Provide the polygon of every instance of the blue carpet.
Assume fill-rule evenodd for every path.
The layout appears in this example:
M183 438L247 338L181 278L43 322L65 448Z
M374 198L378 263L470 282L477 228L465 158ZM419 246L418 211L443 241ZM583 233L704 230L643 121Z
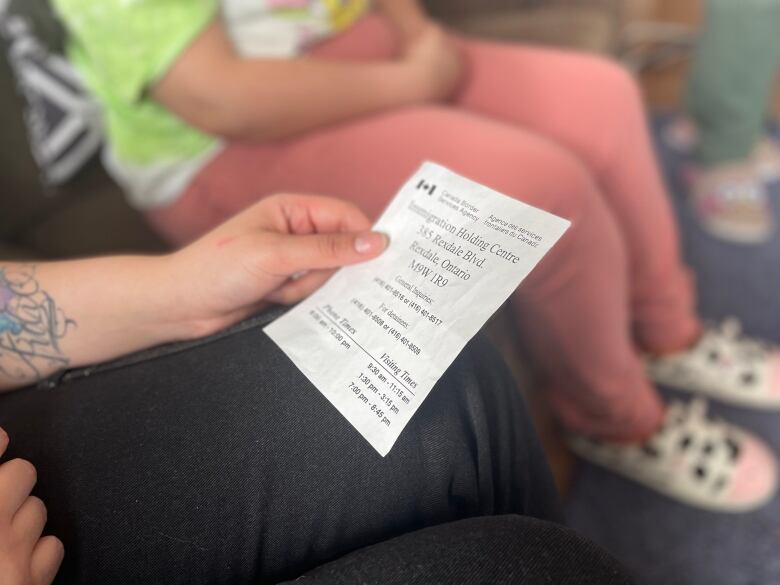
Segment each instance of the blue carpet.
M591 465L580 464L567 509L570 524L608 549L625 563L643 585L780 585L780 497L761 510L746 515L724 515L700 511L678 504ZM780 342L780 236L763 246L738 246L714 240L699 228L683 201L681 184L678 179L681 160L660 145L658 150L672 192L683 239L686 260L696 273L700 299L700 313L707 319L719 320L728 316L740 318L746 332ZM780 413L759 413L712 403L710 410L760 435L780 454ZM771 186L775 215L780 226L780 183ZM660 118L654 124L657 131L666 121Z

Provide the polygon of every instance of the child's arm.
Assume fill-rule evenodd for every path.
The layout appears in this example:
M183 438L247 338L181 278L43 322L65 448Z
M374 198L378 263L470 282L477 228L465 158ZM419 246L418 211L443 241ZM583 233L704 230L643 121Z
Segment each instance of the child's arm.
M424 32L427 27L433 24L418 0L375 0L377 6L395 25L399 30L405 39L410 40L415 38Z
M193 244L173 254L155 257L114 257L61 262L24 264L0 261L0 391L30 384L58 370L107 360L140 349L175 340L189 339L212 333L258 310L265 302L295 303L324 282L333 268L370 259L380 254L386 245L386 237L369 231L371 223L357 208L345 202L322 197L285 195L266 198ZM290 278L301 271L309 271L305 276Z
M212 134L235 140L268 141L285 138L325 125L392 108L445 98L453 91L460 77L460 62L452 52L444 36L427 35L408 46L405 57L395 61L347 62L302 58L288 60L268 59L242 59L234 50L221 24L217 19L191 44L161 79L150 90L153 97L192 125Z

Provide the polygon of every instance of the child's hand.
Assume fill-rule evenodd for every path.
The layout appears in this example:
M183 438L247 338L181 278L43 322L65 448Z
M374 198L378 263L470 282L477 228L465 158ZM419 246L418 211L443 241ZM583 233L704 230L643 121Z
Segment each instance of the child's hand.
M386 236L370 231L371 222L357 207L344 201L328 197L297 195L277 195L262 200L194 243L170 257L168 275L178 286L169 300L174 311L183 311L185 321L194 324L193 335L209 334L256 311L268 302L288 304L297 302L321 286L336 268L369 260L381 254L387 244Z
M53 580L63 559L64 550L61 542L53 536L41 537L47 516L44 504L30 493L36 481L36 471L30 463L16 459L0 465L0 582L4 585L49 585ZM0 428L0 457L4 453L8 443L8 436Z
M425 29L410 40L406 46L404 63L410 67L413 72L414 82L423 90L423 101L440 101L451 97L458 87L465 71L463 59L456 45L441 27L431 22Z

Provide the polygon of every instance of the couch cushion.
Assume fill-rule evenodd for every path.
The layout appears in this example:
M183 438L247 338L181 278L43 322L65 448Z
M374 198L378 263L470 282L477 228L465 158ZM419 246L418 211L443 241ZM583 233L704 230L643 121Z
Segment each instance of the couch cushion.
M33 255L30 250L14 245L5 243L0 240L0 260L20 261L33 260L35 259L34 253Z
M137 211L129 207L120 189L106 174L98 160L93 160L77 178L66 186L64 196L59 198L60 205L53 208L17 237L16 242L28 249L38 258L57 259L128 252L145 253L162 251L167 249L158 236L154 234Z

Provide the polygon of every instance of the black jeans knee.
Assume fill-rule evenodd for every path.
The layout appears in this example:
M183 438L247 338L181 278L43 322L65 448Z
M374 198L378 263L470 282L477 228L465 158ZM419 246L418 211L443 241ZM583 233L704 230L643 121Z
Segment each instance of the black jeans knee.
M350 551L428 526L474 516L516 514L546 519L559 519L556 492L525 406L499 357L483 339L474 340L447 371L402 434L389 456L381 458L261 330L277 314L268 312L207 339L157 348L102 365L71 371L46 383L0 396L0 423L12 436L8 457L26 457L38 467L39 481L35 493L45 500L51 514L47 531L63 538L67 556L57 582L109 585L113 583L209 584L271 582L293 577Z

